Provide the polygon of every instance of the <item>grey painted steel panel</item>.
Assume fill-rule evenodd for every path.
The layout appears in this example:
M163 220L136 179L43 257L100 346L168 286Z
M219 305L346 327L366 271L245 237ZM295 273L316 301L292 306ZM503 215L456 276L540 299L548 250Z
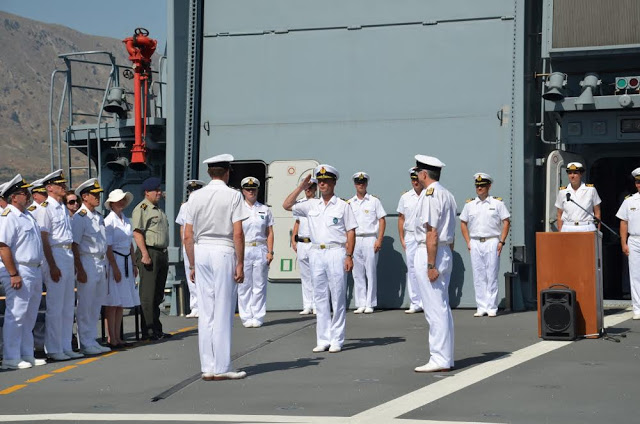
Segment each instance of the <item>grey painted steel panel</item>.
M413 154L421 153L437 156L448 164L441 180L456 196L460 213L465 199L474 195L472 174L481 170L489 173L496 179L491 193L504 197L509 208L521 209L521 199L514 205L508 193L522 194L522 147L512 145L512 139L521 140L521 129L514 130L512 111L519 104L513 95L521 96L521 52L513 50L522 36L513 30L518 20L493 20L447 23L434 26L398 26L357 30L318 31L233 37L206 37L204 41L201 123L209 123L210 132L200 130L200 157L206 157L226 150L241 160L258 159L265 161L312 158L335 165L346 178L339 180L337 192L341 197L350 197L354 191L348 176L358 170L366 170L371 176L370 192L380 196L387 213L394 213L400 194L410 188L406 170L414 164ZM475 306L469 257L458 230L452 290L453 306ZM270 309L282 309L300 304L299 287L270 284L269 304ZM387 233L395 242L381 253L380 263L396 264L402 255L397 236L396 218L388 218ZM403 291L404 275L400 265L395 273L379 267L379 292L385 292L384 286ZM380 306L399 306L398 299L387 290L390 299L379 298ZM522 218L514 220L514 237L522 244ZM510 270L509 255L503 254L500 273ZM499 109L507 112L502 127L496 116ZM514 2L497 2L511 5L500 12L513 14ZM207 19L212 16L209 0L204 6ZM214 6L236 8L234 4L214 2ZM251 16L278 14L278 8ZM333 9L328 14L344 16L343 10ZM292 6L291 17L305 8ZM452 14L461 8L450 6ZM200 176L205 178L205 170L201 167Z

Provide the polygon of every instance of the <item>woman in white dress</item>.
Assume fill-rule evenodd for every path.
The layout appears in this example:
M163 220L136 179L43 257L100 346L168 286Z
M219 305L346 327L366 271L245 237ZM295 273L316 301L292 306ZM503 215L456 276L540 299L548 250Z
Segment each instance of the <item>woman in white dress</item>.
M106 234L108 247L107 256L109 263L108 293L104 303L108 334L108 345L112 348L130 347L128 343L124 342L120 333L123 314L123 308L130 308L140 305L139 295L134 283L139 270L134 266L132 259L134 253L133 242L133 230L129 219L123 214L123 210L133 201L133 195L129 192L124 192L119 188L110 193L104 207L112 212L105 218Z

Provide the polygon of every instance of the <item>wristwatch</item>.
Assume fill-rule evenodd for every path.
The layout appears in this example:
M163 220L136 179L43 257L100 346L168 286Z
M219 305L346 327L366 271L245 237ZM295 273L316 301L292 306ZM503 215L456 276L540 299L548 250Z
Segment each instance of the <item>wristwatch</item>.
M268 252L269 254L273 255L276 253L273 251Z
M14 274L10 274L10 277L18 277L19 275L19 273L17 272Z
M351 254L347 253L346 255L347 257L351 257L352 259L353 255L354 254Z
M498 242L504 245L505 243L506 245L505 241L501 240Z
M430 269L436 269L436 266L433 264L427 264L427 268Z
M195 268L196 267L192 265L190 266L189 267L190 270L194 270Z

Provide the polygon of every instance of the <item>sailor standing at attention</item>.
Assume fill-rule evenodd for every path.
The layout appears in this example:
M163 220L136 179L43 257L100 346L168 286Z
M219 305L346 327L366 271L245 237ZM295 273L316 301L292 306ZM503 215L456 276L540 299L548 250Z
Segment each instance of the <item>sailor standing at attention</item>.
M269 266L273 259L274 232L273 227L274 220L270 209L256 200L260 182L257 178L249 176L241 181L242 194L245 201L245 206L249 211L250 217L242 222L245 238L244 283L238 287L238 311L244 327L251 328L257 328L262 326L266 312L266 296Z
M6 295L3 331L3 352L2 369L22 369L45 364L46 360L34 358L34 346L33 329L35 325L42 292L43 279L41 265L44 260L40 230L35 220L26 209L29 202L29 186L19 173L0 190L0 195L10 203L0 215L0 257L3 265L0 269L0 279Z
M72 248L74 253L77 284L77 313L78 337L83 353L87 355L94 355L110 351L110 348L101 346L97 342L97 327L103 302L107 295L107 277L106 273L107 263L106 257L107 249L106 229L103 216L95 209L100 205L102 189L97 178L92 178L78 185L75 191L75 195L82 200L82 205L73 216L71 224L73 235L73 243Z
M355 314L372 314L377 304L377 271L378 253L381 249L386 227L386 213L379 199L367 193L368 183L371 179L367 173L362 171L355 173L352 177L357 194L347 201L353 210L357 225L355 248L353 260L354 298L356 306Z
M66 180L63 175L62 168L42 178L42 184L47 188L48 198L40 205L45 208L47 212L39 214L35 217L41 229L44 255L46 259L43 270L45 284L47 289L46 304L46 318L45 349L50 359L57 360L66 360L85 356L72 350L72 335L74 314L75 292L74 254L72 250L73 237L70 216L62 200L66 192Z
M615 216L621 220L620 227L621 245L623 253L628 256L630 281L633 311L633 320L640 320L640 167L633 170L632 174L637 192L626 197Z
M423 302L425 316L429 324L429 342L430 358L427 364L415 368L415 372L433 372L450 370L454 364L454 324L449 302L448 290L452 269L452 252L454 243L457 206L453 195L439 183L441 171L445 164L435 157L416 155L418 179L424 188L417 206L415 236L418 243L415 259L415 269L421 298Z
M470 252L477 309L473 316L478 317L486 315L494 318L497 314L497 308L499 258L506 241L510 226L509 213L501 198L490 196L489 193L493 179L487 173L475 173L474 179L477 197L473 199L468 199L460 216L461 224L461 231Z
M186 254L186 250L184 244L184 226L186 223L186 202L181 205L175 221L180 227L180 236L183 243L183 260L186 278L190 296L190 312L184 317L189 318L198 318L198 313L197 296L195 284L190 280L190 263ZM200 180L193 179L185 182L185 188L187 191L187 200L192 192L201 188L207 184Z
M564 232L581 232L596 231L596 226L593 218L590 214L594 214L598 221L598 229L601 216L600 206L601 200L593 184L586 184L581 181L585 171L584 166L578 162L572 162L567 165L566 170L570 182L570 186L560 188L555 205L557 209L557 226L559 231ZM583 208L590 213L585 212Z
M298 314L303 315L315 314L316 310L313 298L313 284L309 260L311 241L308 220L309 218L297 217L292 231L291 244L293 249L297 255L298 269L300 273L302 292L303 310ZM304 192L306 198L298 200L298 203L307 201L316 197L317 187L317 181L312 177L311 184Z
M236 372L231 369L231 333L236 303L237 287L244 279L244 252L245 242L242 223L250 215L239 192L227 186L233 155L223 154L206 159L203 163L208 165L208 173L212 181L200 190L192 193L187 203L187 219L184 230L185 234L184 241L191 266L191 278L197 287L199 312L198 325L198 338L202 377L204 381L217 380L240 379L247 377L245 371Z
M398 231L401 244L405 252L407 267L406 287L410 300L410 307L403 312L410 314L423 311L423 304L418 292L414 263L415 252L418 245L414 235L415 229L415 216L416 208L420 194L423 188L418 179L415 167L411 167L409 172L412 189L404 193L400 198L397 209L398 215Z
M306 217L309 221L310 237L312 243L310 261L317 315L317 340L312 352L322 352L328 350L332 353L340 352L344 343L346 322L346 273L353 269L353 255L357 225L353 211L349 205L334 194L335 186L340 173L330 165L323 164L313 169L321 195L320 199L311 199L305 202L296 203L297 197L311 185L311 175L308 175L294 191L290 193L283 203L284 210L293 211L294 217Z

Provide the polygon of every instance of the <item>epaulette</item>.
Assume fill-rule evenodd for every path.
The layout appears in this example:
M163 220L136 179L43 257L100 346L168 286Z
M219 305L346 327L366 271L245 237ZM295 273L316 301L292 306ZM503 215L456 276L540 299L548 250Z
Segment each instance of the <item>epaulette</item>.
M84 217L87 213L88 212L84 209L81 210L76 213L80 216Z
M503 198L501 197L494 197L496 196L492 197L496 200L501 201L503 201Z
M473 201L475 199L473 198L468 198L467 200L466 198L466 203L469 203Z
M432 187L430 188L428 188L425 193L426 196L430 196L433 195L434 191L434 188Z
M587 188L588 187L595 187L594 184L585 184Z
M561 186L560 185L559 190L564 190L568 187L564 186Z
M6 217L11 211L11 209L10 208L6 208L1 215L2 217Z
M407 191L406 190L402 192L402 196L403 195L409 191Z
M371 194L370 193L371 196L377 199L379 199L379 197L375 195Z
M37 209L37 206L33 205L30 206L26 209L30 212L31 212Z
M632 197L633 195L634 194L630 194L626 196L625 195L625 200Z
M45 201L41 203L40 206L45 207L49 206L48 205L48 201Z
M141 207L142 210L146 210L148 206L146 203L142 203L140 207Z

